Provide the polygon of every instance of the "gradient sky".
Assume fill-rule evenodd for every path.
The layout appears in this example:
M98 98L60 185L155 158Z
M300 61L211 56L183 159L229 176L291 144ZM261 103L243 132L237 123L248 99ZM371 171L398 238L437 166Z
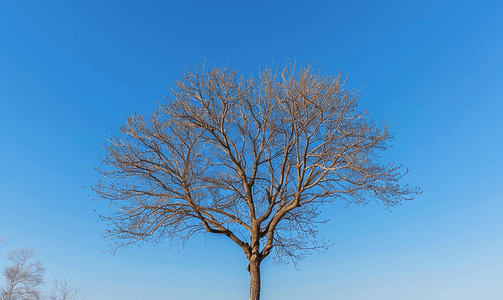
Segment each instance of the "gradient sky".
M424 194L389 211L375 203L345 209L343 203L325 207L323 216L332 220L320 228L320 235L337 243L325 253L309 255L295 270L293 265L277 266L266 259L262 265L262 299L337 299L341 300L440 299L500 299L503 294L503 124L503 1L309 1L203 1L42 1L0 0L0 234L8 242L0 246L0 267L7 265L6 256L11 249L32 248L47 269L46 280L67 277L82 285L87 300L151 299L248 299L249 276L243 252L230 241L207 234L194 237L182 248L170 244L131 246L112 255L104 252L110 243L101 236L106 227L93 210L107 213L107 203L92 200L84 187L101 178L92 168L100 164L101 145L131 112L146 113L168 94L173 81L181 76L180 68L208 61L217 66L228 64L246 74L256 74L261 66L272 63L282 66L290 58L305 66L309 59L330 75L342 71L350 77L346 88L362 89L361 107L372 111L374 120L387 120L390 130L395 133L394 147L382 155L384 160L400 163L411 170L403 182L422 187Z

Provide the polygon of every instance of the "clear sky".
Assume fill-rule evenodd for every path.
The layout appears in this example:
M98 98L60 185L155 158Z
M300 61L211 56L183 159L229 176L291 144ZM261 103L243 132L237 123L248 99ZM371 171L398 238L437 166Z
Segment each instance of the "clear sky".
M500 299L503 294L503 124L503 1L140 1L42 1L0 0L0 233L8 242L0 247L0 267L7 265L6 254L13 249L31 247L47 269L46 279L67 277L80 284L88 300L152 299L248 299L249 277L243 252L231 242L208 234L193 237L183 249L169 244L130 246L114 255L103 253L110 243L101 236L106 227L93 210L106 213L108 204L92 200L84 187L101 178L92 168L99 165L100 146L132 111L145 114L167 95L181 68L208 61L217 66L227 64L244 73L255 73L265 64L280 64L294 57L301 66L312 60L329 75L341 71L349 75L348 88L362 89L361 107L372 111L374 120L387 120L390 130L395 133L394 147L382 155L385 160L402 164L411 170L403 182L422 187L424 194L389 211L374 203L344 209L342 203L326 207L323 216L332 220L321 228L320 234L337 243L325 253L311 255L299 263L299 271L291 265L276 266L267 258L263 264L262 299L337 299L341 300L438 299Z

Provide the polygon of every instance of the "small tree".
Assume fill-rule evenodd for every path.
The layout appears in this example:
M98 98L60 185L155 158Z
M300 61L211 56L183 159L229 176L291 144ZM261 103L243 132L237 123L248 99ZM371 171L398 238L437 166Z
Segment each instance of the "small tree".
M113 225L105 234L115 241L115 250L128 244L148 241L159 242L166 238L182 242L198 232L206 232L226 236L240 247L248 260L248 270L250 274L250 299L260 299L260 264L269 255L278 262L298 261L311 249L326 249L327 243L317 238L316 224L325 221L316 219L322 204L340 199L352 203L365 203L372 198L380 201L389 207L411 198L421 190L399 185L398 181L404 174L399 166L378 164L378 152L386 150L392 137L386 125L378 126L370 120L368 111L358 111L358 93L345 91L342 76L325 76L311 66L300 68L292 63L279 72L266 68L255 78L245 78L233 70L222 68L187 70L172 92L173 97L160 104L150 116L133 114L120 129L121 135L111 138L104 148L106 155L102 160L105 169L96 168L105 178L91 187L98 197L109 201L114 212L101 218Z
M5 277L6 285L1 291L1 300L15 300L19 299L28 300L37 300L42 299L42 293L38 288L44 283L43 276L45 270L40 261L29 263L29 262L33 257L33 250L30 249L12 250L7 258L14 264L5 268L3 273Z
M52 288L49 292L47 299L50 300L75 300L84 299L79 297L81 291L81 287L76 286L76 284L70 280L65 279L60 280L54 279Z

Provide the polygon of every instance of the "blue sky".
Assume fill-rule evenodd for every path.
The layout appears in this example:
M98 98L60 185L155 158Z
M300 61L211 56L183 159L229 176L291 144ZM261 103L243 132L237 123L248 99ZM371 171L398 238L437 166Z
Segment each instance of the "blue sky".
M169 244L130 246L114 255L103 253L110 243L101 236L106 227L93 210L106 213L108 204L92 200L84 188L101 177L92 168L99 165L100 144L132 112L147 113L168 93L173 81L181 76L180 68L208 61L217 66L228 64L245 73L256 74L263 64L283 64L290 58L305 66L310 59L330 75L342 71L349 76L347 88L362 89L361 107L372 111L374 120L387 120L390 130L395 133L394 147L382 155L384 160L400 163L411 169L404 181L425 190L422 195L387 212L382 205L350 206L347 210L342 203L325 207L323 216L332 220L322 227L319 234L337 243L325 253L309 255L296 269L291 265L277 266L267 259L262 265L262 299L373 299L499 299L503 293L503 196L502 187L503 151L503 29L501 1L314 1L151 1L143 4L137 1L0 1L0 234L8 242L0 247L0 266L7 266L6 254L12 249L31 247L47 269L47 282L53 276L71 278L82 286L87 300L137 299L247 299L249 278L246 260L240 249L229 241L207 234L190 239L183 249Z

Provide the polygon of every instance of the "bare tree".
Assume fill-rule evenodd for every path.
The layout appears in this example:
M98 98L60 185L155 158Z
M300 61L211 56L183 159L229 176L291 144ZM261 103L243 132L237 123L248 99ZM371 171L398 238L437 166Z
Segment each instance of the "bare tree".
M3 273L6 281L6 285L0 292L1 300L37 300L42 299L42 294L37 288L44 283L43 276L45 270L40 261L32 263L28 262L33 258L33 250L30 249L12 250L7 258L14 264L5 268Z
M280 263L302 259L310 250L323 250L330 245L317 237L317 224L326 221L317 219L322 204L340 199L348 203L365 203L372 198L389 208L420 193L419 188L398 185L405 172L394 164L379 165L378 152L387 149L392 138L385 123L380 125L373 123L368 112L358 110L358 92L350 92L343 89L345 81L341 75L327 76L311 66L304 69L289 63L283 70L266 68L255 78L247 78L228 68L198 68L194 71L187 70L172 92L172 98L166 98L149 117L134 113L120 128L120 134L112 138L104 147L103 169L97 168L105 178L91 187L99 199L109 200L112 213L99 216L113 225L105 234L115 242L114 251L131 243L159 242L166 238L176 242L183 242L196 233L205 232L226 236L241 248L247 258L250 277L250 299L260 299L260 264L268 255Z
M76 284L71 281L64 278L63 280L54 279L52 287L47 298L49 300L77 300L82 299L79 295L81 291L81 287L77 287Z

